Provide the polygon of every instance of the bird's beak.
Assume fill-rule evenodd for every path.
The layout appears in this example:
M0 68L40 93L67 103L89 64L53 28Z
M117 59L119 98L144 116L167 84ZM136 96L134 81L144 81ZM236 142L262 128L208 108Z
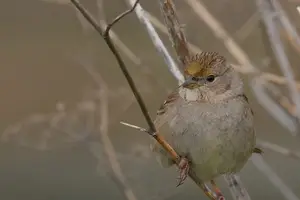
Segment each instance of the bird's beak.
M194 80L192 80L192 77L188 77L181 86L184 88L193 89L200 86L198 82Z
M181 86L185 88L192 89L200 87L205 83L205 79L202 77L198 77L198 80L193 80L193 77L188 77Z
M197 83L190 78L189 78L185 80L181 86L185 88L188 88L192 85Z

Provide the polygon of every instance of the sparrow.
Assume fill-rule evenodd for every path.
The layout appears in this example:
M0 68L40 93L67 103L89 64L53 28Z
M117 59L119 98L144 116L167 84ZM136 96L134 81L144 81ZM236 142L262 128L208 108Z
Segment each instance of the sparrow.
M203 52L189 57L185 67L184 73L186 78L183 84L176 88L176 90L170 94L158 110L154 124L158 131L180 156L179 170L180 169L179 185L184 182L190 169L204 182L211 181L221 175L236 173L240 171L246 163L252 153L262 153L260 149L255 147L256 143L256 136L254 128L254 124L253 113L248 100L243 89L243 83L237 71L229 64L227 64L225 57L216 52ZM154 139L151 143L151 149L156 155L158 162L164 167L169 167L175 164L167 152Z

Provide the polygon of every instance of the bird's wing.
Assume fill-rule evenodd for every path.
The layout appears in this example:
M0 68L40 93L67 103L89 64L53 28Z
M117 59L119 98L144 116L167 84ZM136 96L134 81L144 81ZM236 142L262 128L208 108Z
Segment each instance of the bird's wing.
M167 124L166 123L171 120L176 112L176 105L175 105L177 101L178 101L180 97L178 91L175 91L168 95L167 99L165 100L158 110L156 118L154 122L159 134L161 134L169 143L170 141L170 131ZM160 164L165 167L171 166L174 163L169 155L169 153L163 149L159 143L158 143L153 139L150 145L151 150L154 152L158 153L157 155L157 159Z
M170 111L172 111L176 102L180 97L180 96L178 92L179 91L175 91L170 94L169 94L167 98L160 107L157 112L156 118L154 122L155 125L158 129L163 125L171 118L172 118L172 115Z

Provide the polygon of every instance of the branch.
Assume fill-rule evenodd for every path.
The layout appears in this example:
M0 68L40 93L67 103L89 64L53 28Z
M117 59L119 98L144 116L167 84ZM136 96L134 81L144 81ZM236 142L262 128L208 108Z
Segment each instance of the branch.
M184 81L184 77L174 61L167 50L165 46L159 37L153 26L147 17L145 12L143 8L138 4L135 10L135 12L142 25L143 23L153 43L158 51L163 57L167 65L169 70L172 74L179 82L179 84L183 82ZM126 0L127 3L131 6L133 6L134 2L134 0Z
M180 60L181 66L181 71L183 71L187 61L186 59L190 56L190 54L187 43L185 35L184 35L182 26L179 22L176 12L174 4L171 0L159 0L161 9L161 12L163 16L164 20L165 23L168 28L169 37L172 43L177 55L179 62Z
M139 0L136 0L131 9L128 10L122 13L113 20L113 22L109 23L106 28L103 35L105 36L103 37L108 37L109 32L113 25L117 23L119 21L124 17L129 14L135 9L139 2Z

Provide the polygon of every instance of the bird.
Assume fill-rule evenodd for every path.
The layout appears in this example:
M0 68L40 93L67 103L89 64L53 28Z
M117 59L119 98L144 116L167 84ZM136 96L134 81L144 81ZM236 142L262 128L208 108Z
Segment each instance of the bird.
M179 168L180 173L178 186L182 184L186 178L191 168L199 179L204 182L212 181L219 176L225 174L234 174L240 171L247 162L252 153L262 153L262 150L256 147L256 135L254 127L254 118L252 109L243 88L243 82L238 73L231 65L227 63L225 57L216 52L203 52L188 56L184 71L185 80L182 84L169 94L164 102L158 110L154 122L156 129L180 156ZM163 168L171 167L175 163L164 148L154 140L150 144L151 149L155 154L157 160Z

